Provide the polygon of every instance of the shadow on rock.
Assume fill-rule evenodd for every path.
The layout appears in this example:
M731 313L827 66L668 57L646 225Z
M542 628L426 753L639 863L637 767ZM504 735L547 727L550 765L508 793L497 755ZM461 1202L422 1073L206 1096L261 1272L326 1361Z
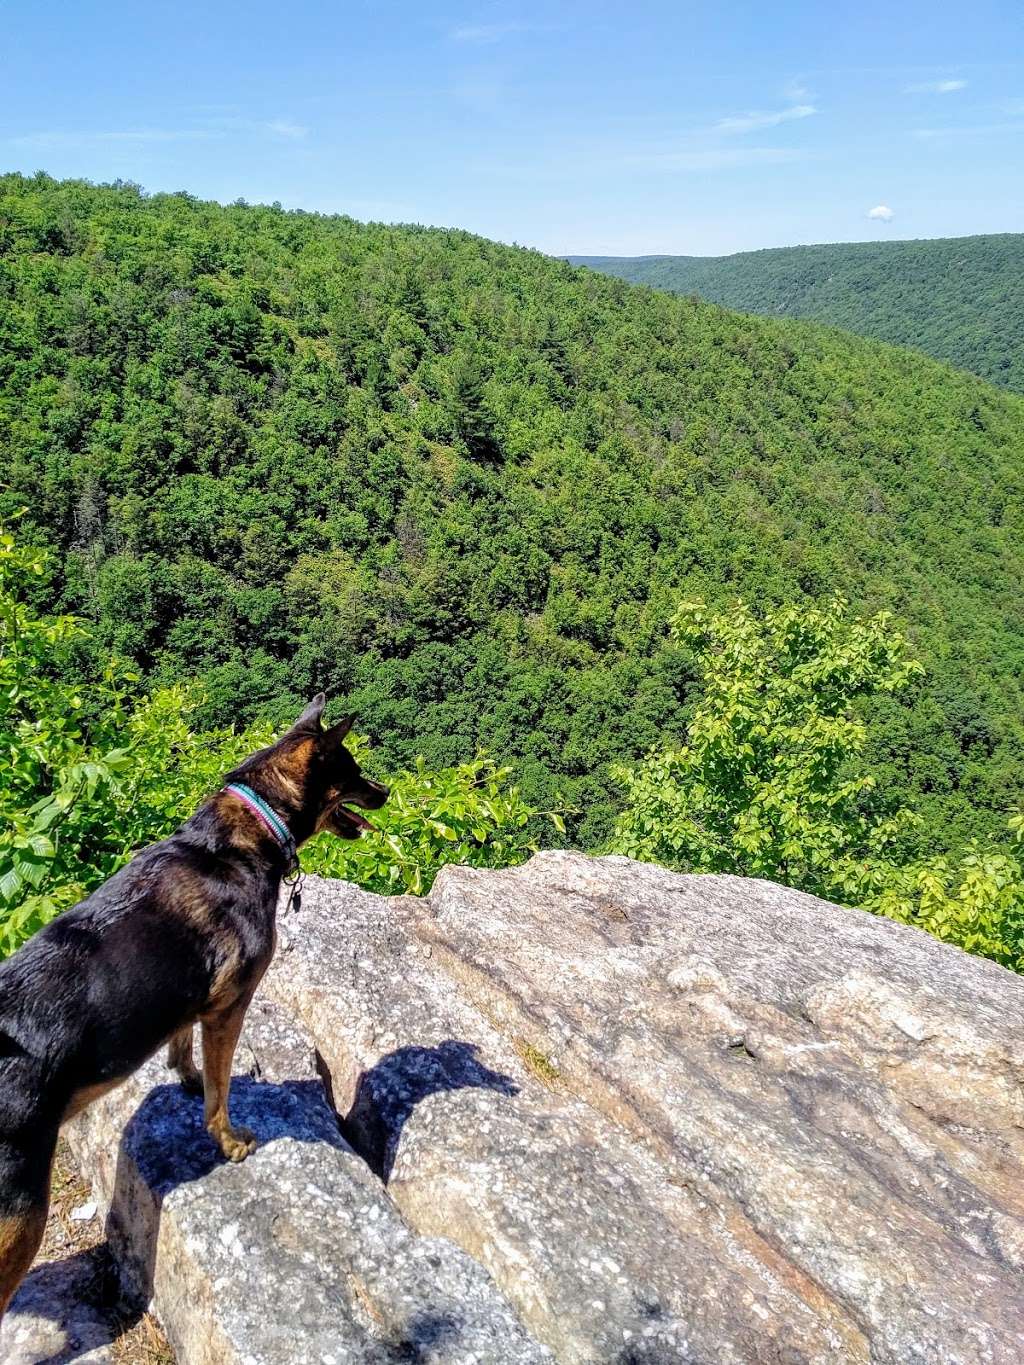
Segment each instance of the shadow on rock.
M105 1228L107 1241L87 1252L36 1266L27 1276L6 1314L3 1327L3 1358L7 1365L68 1365L97 1351L97 1359L107 1359L102 1350L139 1320L151 1298L162 1203L176 1187L201 1179L225 1160L204 1127L202 1098L187 1095L177 1083L154 1086L125 1126L119 1146L113 1194ZM327 1105L320 1082L310 1080L271 1084L236 1075L231 1083L230 1110L233 1122L252 1129L260 1145L278 1138L342 1145L336 1117Z
M0 1356L7 1365L66 1365L84 1358L108 1359L104 1349L138 1320L139 1312L125 1309L108 1247L104 1244L73 1253L61 1260L42 1263L32 1269L18 1290L0 1333Z
M464 1041L448 1040L434 1047L406 1046L389 1053L360 1076L352 1106L340 1124L343 1134L385 1184L389 1180L402 1129L418 1103L433 1094L468 1088L488 1089L510 1096L519 1094L519 1088L511 1077L490 1069L478 1059L479 1046Z
M457 1342L461 1336L462 1325L458 1320L446 1314L422 1313L413 1316L409 1321L400 1339L393 1339L385 1345L386 1359L396 1365L418 1365L425 1360L436 1360L440 1349L450 1342Z

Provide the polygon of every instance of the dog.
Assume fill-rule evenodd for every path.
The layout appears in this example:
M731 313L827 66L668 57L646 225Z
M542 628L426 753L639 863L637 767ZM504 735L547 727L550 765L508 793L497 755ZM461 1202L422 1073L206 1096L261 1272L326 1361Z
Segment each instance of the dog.
M55 919L0 965L0 1319L39 1249L48 1212L52 1160L60 1125L125 1079L166 1042L168 1063L188 1091L204 1094L206 1128L226 1159L241 1162L256 1146L252 1133L231 1125L227 1103L233 1057L248 1005L274 953L276 908L283 879L298 871L297 850L312 834L325 830L349 840L374 827L355 808L377 810L388 800L388 788L365 777L344 743L353 718L324 729L325 696L320 693L279 741L251 756L225 778L225 785L170 837L145 849L81 903ZM193 1025L202 1028L203 1074L193 1060Z

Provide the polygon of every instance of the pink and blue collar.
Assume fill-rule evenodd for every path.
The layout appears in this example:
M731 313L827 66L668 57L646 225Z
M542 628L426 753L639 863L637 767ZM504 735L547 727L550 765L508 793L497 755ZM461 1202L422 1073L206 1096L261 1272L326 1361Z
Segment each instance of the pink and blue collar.
M262 822L284 851L290 869L297 864L297 848L293 835L282 817L261 797L251 788L241 783L229 783L223 789L239 799Z

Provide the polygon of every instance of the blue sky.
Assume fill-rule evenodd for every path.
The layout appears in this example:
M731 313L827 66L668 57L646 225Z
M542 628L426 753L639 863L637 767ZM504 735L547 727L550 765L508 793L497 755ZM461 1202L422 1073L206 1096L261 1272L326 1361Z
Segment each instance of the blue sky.
M404 0L95 1L0 0L0 164L5 169L137 181L150 190L181 189L227 202L238 197L355 216L453 225L554 253L720 253L792 243L1024 230L1024 3L1020 0L972 0L972 4L877 0L758 0L523 3L410 3Z

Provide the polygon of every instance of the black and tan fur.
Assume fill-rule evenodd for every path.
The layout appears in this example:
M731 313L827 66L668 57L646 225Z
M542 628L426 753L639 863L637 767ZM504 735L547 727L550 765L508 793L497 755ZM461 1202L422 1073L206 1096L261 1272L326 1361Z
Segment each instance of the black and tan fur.
M50 923L0 967L0 1318L36 1254L47 1216L52 1158L61 1124L125 1078L166 1042L169 1062L187 1089L204 1092L206 1127L226 1158L240 1162L255 1146L253 1134L230 1123L227 1103L232 1061L247 1007L274 951L276 903L288 856L261 820L236 796L222 789L171 837L146 849L82 903ZM376 810L387 800L388 789L365 778L343 743L350 720L325 730L320 722L326 699L320 694L279 742L253 755L225 780L246 783L286 821L297 846L321 829L354 839L369 823L349 806ZM202 1027L203 1074L191 1055L194 1023Z

